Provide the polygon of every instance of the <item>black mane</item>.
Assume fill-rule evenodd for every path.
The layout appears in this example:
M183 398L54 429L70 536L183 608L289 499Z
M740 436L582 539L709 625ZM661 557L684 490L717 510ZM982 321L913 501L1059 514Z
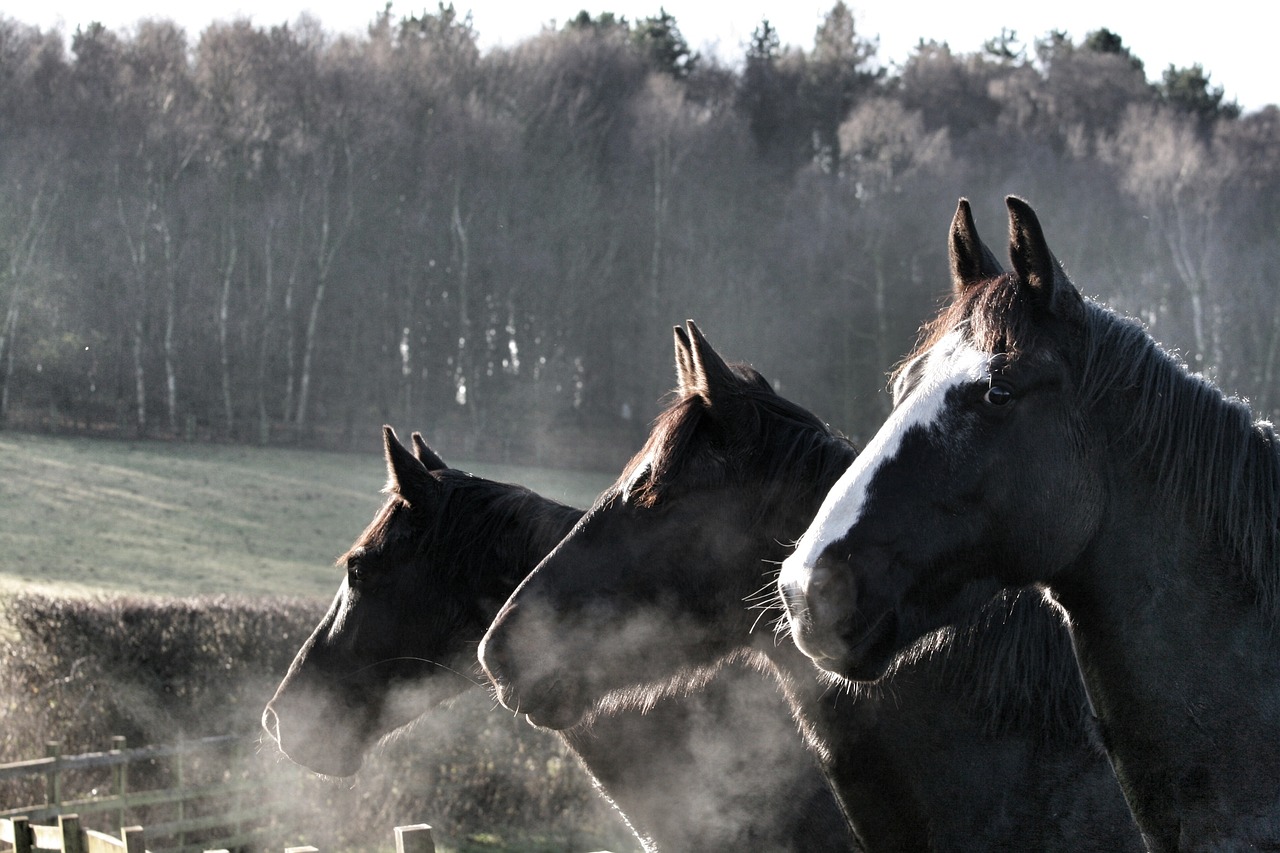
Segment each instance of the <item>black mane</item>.
M1004 590L958 626L935 633L903 654L906 661L928 657L938 660L950 687L964 697L971 708L989 715L988 732L994 736L1013 731L1039 733L1046 739L1073 739L1090 743L1094 737L1090 721L1089 701L1083 685L1063 617L1041 593L1032 589Z
M1085 333L1079 393L1082 405L1091 411L1106 407L1111 416L1121 415L1120 433L1138 456L1147 461L1158 480L1159 493L1174 496L1193 518L1216 535L1238 560L1243 580L1252 586L1261 608L1275 624L1280 608L1280 529L1280 450L1272 424L1255 418L1246 402L1229 396L1162 349L1140 325L1090 301L1085 312ZM1105 399L1117 392L1125 397L1123 407Z
M719 399L714 407L697 391L674 392L678 396L656 419L646 444L627 465L611 492L627 491L628 499L642 506L653 506L671 492L695 483L701 486L723 484L731 472L749 464L764 464L764 469L752 469L764 489L758 505L766 509L779 499L812 491L813 482L833 482L847 468L858 451L854 444L802 407L777 394L770 385L753 367L737 363L729 365L736 380L730 400ZM706 465L692 446L703 424L720 418L727 419L727 434L732 437L726 458ZM821 494L805 496L816 512ZM728 389L716 388L717 395Z
M495 568L525 565L522 555L546 553L583 513L518 485L488 480L452 468L431 473L443 489L427 506L412 505L393 490L386 504L358 539L352 551L375 542L394 547L398 539L413 550L415 561L436 571L448 569L447 579L463 578L478 586L497 579L489 577ZM493 552L500 544L504 553ZM345 562L346 555L338 559L340 564Z

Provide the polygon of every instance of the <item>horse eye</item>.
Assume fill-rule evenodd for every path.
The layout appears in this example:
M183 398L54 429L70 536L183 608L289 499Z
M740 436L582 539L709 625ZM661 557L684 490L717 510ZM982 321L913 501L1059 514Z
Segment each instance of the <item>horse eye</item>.
M983 395L984 402L991 406L1000 407L1007 405L1013 401L1014 395L1011 389L1002 384L997 384L993 383Z
M362 567L359 558L353 557L348 559L347 564L347 581L349 586L353 587L358 585L365 580L366 573Z

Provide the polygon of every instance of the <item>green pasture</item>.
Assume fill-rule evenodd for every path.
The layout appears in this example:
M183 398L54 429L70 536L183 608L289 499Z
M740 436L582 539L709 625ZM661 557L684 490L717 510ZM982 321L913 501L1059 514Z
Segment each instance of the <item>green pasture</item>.
M371 436L369 452L343 453L292 449L55 437L0 432L0 591L33 587L61 593L119 592L176 595L211 594L278 594L330 597L339 579L332 562L361 532L379 506L386 473L377 436ZM447 446L436 448L454 466L494 479L522 483L558 500L584 507L612 480L610 475L455 460Z

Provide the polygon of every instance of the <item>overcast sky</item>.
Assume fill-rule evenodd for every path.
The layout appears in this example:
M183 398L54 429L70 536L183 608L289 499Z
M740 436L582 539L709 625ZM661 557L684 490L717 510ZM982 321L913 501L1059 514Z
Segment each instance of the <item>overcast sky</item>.
M921 38L947 42L957 52L971 52L1006 27L1028 42L1056 28L1078 41L1088 32L1104 27L1116 32L1145 64L1149 76L1156 80L1169 64L1185 66L1198 62L1211 74L1211 80L1249 111L1280 100L1280 76L1273 61L1280 3L1251 0L1219 0L1209 6L1216 14L1208 20L1188 14L1192 7L1098 0L1076 0L1066 3L1029 3L1024 0L999 0L970 4L939 0L880 0L874 3L851 3L860 33L879 38L881 63L902 62ZM690 45L733 62L762 18L770 19L784 43L811 47L814 30L835 0L762 0L702 2L695 0L657 0L650 4L627 0L614 4L590 5L568 0L456 0L455 8L471 11L482 47L515 42L554 22L562 23L583 8L594 15L606 10L634 19L656 14L660 6L673 14ZM357 0L194 0L186 3L158 0L4 0L0 8L6 16L44 27L60 27L67 33L95 19L116 30L125 29L144 16L175 19L194 37L211 21L244 16L263 26L293 21L306 9L332 32L362 31L384 4ZM434 2L426 5L394 5L397 15L437 9Z

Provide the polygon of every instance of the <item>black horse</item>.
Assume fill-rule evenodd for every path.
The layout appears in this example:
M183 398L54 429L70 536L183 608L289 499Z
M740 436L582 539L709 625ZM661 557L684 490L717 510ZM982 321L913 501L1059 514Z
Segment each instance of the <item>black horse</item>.
M880 685L852 687L820 674L792 643L756 626L782 615L772 584L778 564L857 451L808 412L782 398L750 367L725 364L693 324L676 330L677 398L659 417L646 445L608 491L512 596L482 642L481 657L505 704L539 724L567 728L600 698L657 696L700 680L726 659L745 659L777 676L867 850L1140 850L1141 840L1087 717L1087 704L1060 616L1033 594L996 595L994 582L964 605L974 615L958 629L920 644Z
M300 651L262 716L265 729L291 759L323 774L350 775L360 768L366 750L380 737L477 684L476 647L490 621L517 584L583 514L519 486L495 482L451 469L414 433L415 456L402 447L389 427L383 435L389 476L388 500L340 562L347 572L330 609ZM696 694L660 703L647 713L625 710L599 715L594 724L563 733L564 739L649 850L705 850L848 851L854 843L828 786L808 755L781 699L760 689L760 674L738 667Z
M951 619L946 606L972 584L1042 585L1069 617L1076 655L1112 761L1135 816L1154 850L1280 849L1280 459L1275 431L1165 353L1140 326L1080 296L1049 249L1036 216L1024 200L1008 197L1012 273L1003 273L979 239L967 201L960 202L951 229L952 303L930 326L898 374L895 411L867 450L834 488L781 575L795 638L822 666L855 678L876 678L899 650Z

